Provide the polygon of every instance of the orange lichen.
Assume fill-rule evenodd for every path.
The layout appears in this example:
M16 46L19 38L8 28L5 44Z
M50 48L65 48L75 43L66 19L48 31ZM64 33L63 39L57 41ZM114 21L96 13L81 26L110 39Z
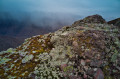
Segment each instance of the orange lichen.
M35 51L40 52L40 53L45 51L46 49L48 52L49 47L51 50L52 46L50 43L50 37L46 38L48 39L43 39L40 37L35 37L34 39L33 37L28 47L27 46L27 50L26 48L25 51L29 51L30 52ZM40 39L44 41L39 42Z
M35 42L35 44L38 43L37 40L42 39L42 35L38 35L40 36L33 37L26 40L24 41L27 41L20 46L16 48L16 51L19 51L25 49L23 47L27 45L28 44L29 44L29 42L32 42L32 43L30 43L30 46L33 42L33 45Z
M21 54L20 56L19 53L15 54L15 53L10 55L10 56L6 58L13 59L7 62L6 63L6 64L9 69L10 70L6 71L7 75L16 76L16 78L23 77L28 77L29 74L34 71L34 69L39 62L40 64L40 61L37 56L42 53L47 52L49 53L53 46L52 45L50 42L50 37L49 37L45 39L42 38L42 36L36 36L38 37L33 37L30 39L29 40L29 41L17 48L17 51L24 49L21 47L24 47L25 44L26 46L28 42L30 42L30 46L29 44L26 50L25 48L25 52L30 52L26 55L33 55L33 59L25 63L22 63L23 56L22 58ZM2 78L6 78L8 77L4 75L5 71L3 68L4 65L0 65L1 70L0 68L1 79ZM37 40L42 39L43 39L44 42L40 42ZM10 68L12 64L14 65L12 66L14 67ZM35 59L38 59L38 61L35 61ZM31 52L34 51L35 51L35 53ZM45 46L42 46L43 45Z

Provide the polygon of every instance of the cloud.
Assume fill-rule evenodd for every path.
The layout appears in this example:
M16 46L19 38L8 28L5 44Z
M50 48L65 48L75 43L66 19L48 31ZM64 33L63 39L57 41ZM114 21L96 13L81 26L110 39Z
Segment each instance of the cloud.
M43 12L47 14L52 13L60 14L77 15L86 16L92 14L103 14L101 15L106 16L108 14L110 15L106 17L110 17L111 16L116 17L120 17L120 9L119 11L120 5L120 1L118 0L103 0L105 1L101 0L0 0L1 6L0 6L2 9L0 11L3 12L1 11L6 11L11 13L14 14L16 13L16 15L18 14L22 14L22 12L27 12L28 14L35 15L36 17L36 13L42 14L40 13Z

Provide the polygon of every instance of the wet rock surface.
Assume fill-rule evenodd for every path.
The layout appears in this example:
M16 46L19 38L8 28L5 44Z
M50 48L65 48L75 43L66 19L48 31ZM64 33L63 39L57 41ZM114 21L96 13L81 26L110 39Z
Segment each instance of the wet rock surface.
M66 26L56 32L43 35L34 36L25 40L25 42L20 46L15 49L9 49L6 51L2 51L0 54L0 78L5 79L9 78L16 79L22 78L25 79L77 79L116 79L120 78L120 42L118 38L118 36L119 32L118 27L111 25L107 24L103 18L99 15L95 15L87 17L79 22L74 24L70 26Z

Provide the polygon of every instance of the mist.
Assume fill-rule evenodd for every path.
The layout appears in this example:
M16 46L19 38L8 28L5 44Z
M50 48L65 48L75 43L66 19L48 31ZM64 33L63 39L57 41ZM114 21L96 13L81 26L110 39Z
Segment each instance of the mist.
M107 21L110 20L120 17L120 9L119 11L120 5L120 0L0 0L0 12L1 14L5 12L10 14L13 18L15 18L19 20L22 20L26 18L31 21L39 25L39 24L42 26L47 23L46 22L52 26L57 25L55 24L59 23L64 25L71 24L76 20L78 20L86 16L95 14L99 14L103 16ZM45 26L49 26L47 25L45 25Z

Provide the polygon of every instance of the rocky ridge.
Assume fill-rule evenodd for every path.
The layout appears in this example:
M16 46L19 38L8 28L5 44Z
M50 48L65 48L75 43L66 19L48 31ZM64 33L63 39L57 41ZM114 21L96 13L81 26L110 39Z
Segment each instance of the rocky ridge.
M74 24L70 26L66 26L56 32L43 35L34 36L30 38L26 39L24 43L15 49L10 48L6 51L4 51L0 52L0 78L7 79L5 78L18 79L22 78L25 79L76 79L116 79L120 78L120 41L118 38L119 32L118 27L108 24L107 23L100 15L92 15L94 16L89 16L85 18L82 20L76 21Z
M120 29L120 18L117 18L117 19L110 21L106 22L109 24L112 24L119 27Z

